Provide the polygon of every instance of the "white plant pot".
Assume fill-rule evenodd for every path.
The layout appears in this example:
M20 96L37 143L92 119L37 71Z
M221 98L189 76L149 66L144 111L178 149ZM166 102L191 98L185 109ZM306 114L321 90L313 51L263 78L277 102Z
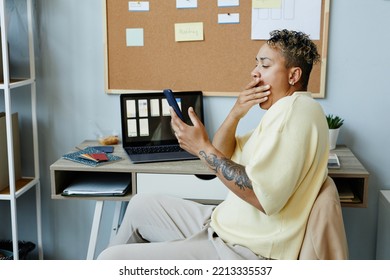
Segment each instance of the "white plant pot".
M338 129L329 129L329 140L330 150L332 150L336 148L337 140L339 134L340 128L336 128Z

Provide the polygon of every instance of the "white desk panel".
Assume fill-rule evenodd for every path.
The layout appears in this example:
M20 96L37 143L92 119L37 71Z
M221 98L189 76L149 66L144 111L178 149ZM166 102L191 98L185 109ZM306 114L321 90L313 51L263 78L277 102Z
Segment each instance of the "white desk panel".
M194 175L168 174L155 174L137 173L137 193L157 193L173 195L178 197L195 200L206 201L219 201L224 200L228 192L228 190L218 178L207 180L198 178Z

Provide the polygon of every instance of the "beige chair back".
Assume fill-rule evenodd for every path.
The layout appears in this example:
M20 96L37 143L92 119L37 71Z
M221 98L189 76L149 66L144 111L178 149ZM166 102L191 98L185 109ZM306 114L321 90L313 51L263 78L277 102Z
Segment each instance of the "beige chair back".
M328 177L321 188L310 214L307 225L305 235L300 252L299 259L306 260L341 260L348 259L348 247L342 214L341 206L337 189L335 184L332 178Z

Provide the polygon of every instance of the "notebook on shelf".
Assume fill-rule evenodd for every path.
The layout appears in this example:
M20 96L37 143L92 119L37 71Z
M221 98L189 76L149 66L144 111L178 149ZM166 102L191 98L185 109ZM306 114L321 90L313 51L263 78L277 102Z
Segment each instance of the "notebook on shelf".
M131 187L131 174L127 173L113 173L109 175L104 172L81 172L82 174L73 178L69 184L68 187L63 190L62 195L65 196L122 196L126 195L129 191Z
M121 94L120 98L121 114L122 138L122 144L132 163L142 163L181 160L197 159L197 157L181 149L175 136L171 128L171 117L167 100L162 91L161 92ZM200 120L204 123L203 108L203 95L201 91L187 91L183 92L174 92L175 97L182 112L186 123L191 124L188 114L188 108L193 107Z
M340 162L338 157L337 154L333 153L329 153L328 160L328 165L327 163L328 168L333 169L339 169L340 167Z

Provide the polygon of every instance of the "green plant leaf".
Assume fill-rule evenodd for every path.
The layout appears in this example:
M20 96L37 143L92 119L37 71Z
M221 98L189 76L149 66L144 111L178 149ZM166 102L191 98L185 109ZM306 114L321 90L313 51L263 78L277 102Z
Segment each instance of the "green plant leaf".
M343 125L344 121L345 120L339 117L340 116L335 116L331 114L328 114L326 117L329 129L335 129L339 128Z

